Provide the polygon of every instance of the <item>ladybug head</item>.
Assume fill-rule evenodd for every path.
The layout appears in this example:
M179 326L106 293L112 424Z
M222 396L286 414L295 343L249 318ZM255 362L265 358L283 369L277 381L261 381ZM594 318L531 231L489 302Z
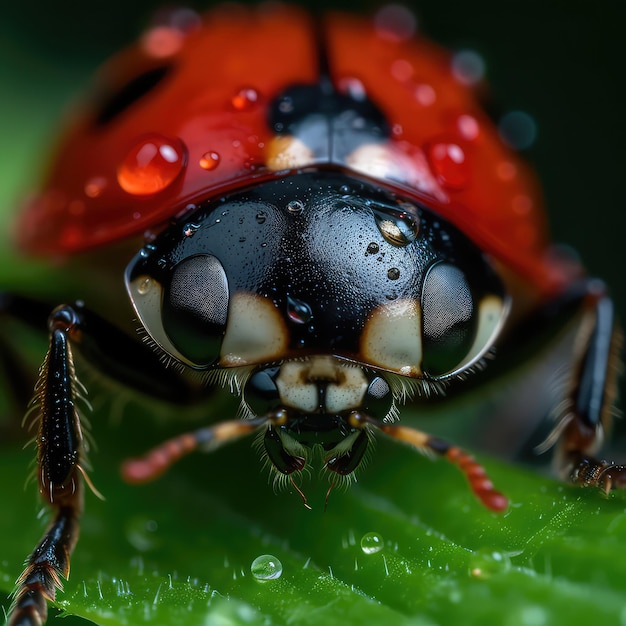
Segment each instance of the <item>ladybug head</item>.
M137 255L126 270L127 288L139 319L157 346L176 360L196 370L233 374L231 387L243 393L244 413L266 419L265 449L272 462L283 475L303 468L306 449L321 446L328 469L348 475L358 464L367 447L367 418L393 418L394 398L431 389L471 368L490 350L507 313L507 301L501 283L481 251L461 233L420 204L365 181L327 170L295 173L192 208Z

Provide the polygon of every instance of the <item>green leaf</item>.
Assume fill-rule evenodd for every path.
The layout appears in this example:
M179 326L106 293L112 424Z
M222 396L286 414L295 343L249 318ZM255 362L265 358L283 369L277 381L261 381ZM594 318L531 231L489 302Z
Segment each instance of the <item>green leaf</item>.
M304 509L297 493L274 493L248 439L211 454L187 459L158 482L140 488L123 484L116 469L130 450L138 451L158 435L147 416L136 415L115 426L102 414L94 416L100 452L93 454L93 481L108 499L103 503L89 493L79 542L65 592L58 595L58 607L103 625L150 623L162 625L185 623L226 624L327 624L386 623L411 624L576 624L592 620L618 624L626 618L623 601L625 566L620 554L626 541L625 501L622 495L606 499L596 492L566 487L512 466L487 464L498 484L511 498L510 510L502 516L485 511L474 499L455 470L444 462L434 463L388 441L380 442L375 456L357 484L346 492L333 492L324 512L325 482L313 479L306 490L314 510ZM32 451L9 447L1 450L0 477L7 514L0 521L0 588L8 593L24 559L42 533L32 486L24 495L22 477ZM252 560L267 553L282 562L282 576L262 582L251 576ZM379 535L383 549L367 554L361 544L368 532Z

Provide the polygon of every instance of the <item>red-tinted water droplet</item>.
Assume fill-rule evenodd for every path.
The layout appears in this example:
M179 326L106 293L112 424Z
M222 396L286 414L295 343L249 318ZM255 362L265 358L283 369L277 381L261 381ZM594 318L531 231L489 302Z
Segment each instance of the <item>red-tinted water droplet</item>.
M184 34L177 29L167 26L156 26L145 32L140 41L143 52L148 56L155 58L165 58L175 55L181 48L184 41Z
M469 167L465 153L461 147L455 143L438 142L430 145L427 151L428 159L434 174L436 175L440 183L448 187L456 189L464 187L469 183Z
M297 324L303 324L309 322L311 319L313 314L309 304L296 298L288 297L287 300L287 313L289 320Z
M420 105L425 106L430 106L435 103L437 98L436 93L434 89L431 85L425 84L417 84L414 90L414 96L416 100Z
M461 114L457 120L457 128L461 136L468 141L472 141L476 139L480 133L480 128L476 118L468 114Z
M414 69L412 64L405 59L396 59L391 63L390 71L394 79L400 82L406 82L412 77L414 73Z
M119 166L117 173L117 179L121 188L133 195L149 195L157 193L171 185L184 169L186 158L186 150L184 144L178 139L168 139L160 135L155 134L143 138L130 150Z
M216 169L220 161L220 155L213 151L204 153L199 162L200 167L208 171Z
M237 91L237 93L232 97L231 102L234 109L238 111L249 111L257 106L259 99L259 94L256 89L249 87L244 87Z
M363 83L360 79L353 77L340 78L338 84L338 88L341 93L344 93L354 100L363 101L366 99L367 95L366 89Z
M88 180L85 184L84 188L84 192L86 196L93 199L99 197L103 192L107 184L106 178L102 177L93 177Z
M198 224L192 223L188 223L183 226L183 235L186 237L193 237L200 227Z

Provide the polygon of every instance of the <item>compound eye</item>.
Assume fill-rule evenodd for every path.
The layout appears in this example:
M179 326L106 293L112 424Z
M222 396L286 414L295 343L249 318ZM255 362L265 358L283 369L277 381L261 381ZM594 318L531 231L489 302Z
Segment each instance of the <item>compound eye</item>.
M227 277L220 261L212 255L199 255L183 260L174 267L169 284L165 289L162 307L163 327L171 342L184 357L196 365L209 365L218 359L228 315L229 293Z
M441 376L454 370L463 362L470 351L476 334L477 318L474 299L465 275L459 268L447 263L438 263L429 270L424 283L422 294L423 328L423 371L431 376Z

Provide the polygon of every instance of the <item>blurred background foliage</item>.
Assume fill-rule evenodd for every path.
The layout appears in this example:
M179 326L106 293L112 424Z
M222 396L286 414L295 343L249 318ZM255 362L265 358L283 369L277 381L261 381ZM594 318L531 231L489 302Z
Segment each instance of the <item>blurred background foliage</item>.
M209 458L190 459L163 482L138 490L119 483L116 467L121 459L180 429L180 423L150 422L151 411L132 403L122 411L116 404L97 407L94 423L99 450L94 456L95 480L109 500L102 504L88 494L88 512L66 599L99 623L180 623L180 610L190 610L188 623L362 623L366 618L404 623L577 624L601 617L607 623L626 623L620 600L625 570L618 557L626 542L624 497L605 501L595 493L581 493L508 466L489 465L516 505L505 519L493 516L477 507L452 469L440 463L435 470L409 452L384 443L357 488L346 494L333 494L328 513L322 514L324 485L315 485L315 512L308 514L293 494L274 496L247 441ZM626 164L623 86L625 5L615 0L503 0L412 1L421 32L451 49L473 48L483 56L496 111L526 110L537 122L537 140L526 152L543 183L554 238L577 249L592 274L602 277L611 287L619 311L626 311L624 183ZM5 225L0 247L0 280L4 287L29 286L52 293L58 285L43 278L39 264L17 262L8 242L7 228L13 208L36 181L68 101L83 91L86 80L101 61L137 34L160 4L152 0L53 3L35 1L4 3L0 11L0 224ZM0 519L0 589L9 590L19 564L40 532L32 485L23 498L23 472L33 451L20 451L21 439L0 442L3 509ZM264 551L282 557L285 573L279 584L254 585L249 574L249 562ZM372 529L384 536L386 559L364 556L359 539ZM367 14L380 3L339 1L299 3L305 6L343 8ZM161 589L175 597L160 614L155 608ZM96 419L105 410L114 415L125 412L126 421ZM218 609L206 614L207 596ZM227 401L215 414L233 411ZM0 411L8 413L6 398L1 398ZM201 11L207 3L188 3Z

